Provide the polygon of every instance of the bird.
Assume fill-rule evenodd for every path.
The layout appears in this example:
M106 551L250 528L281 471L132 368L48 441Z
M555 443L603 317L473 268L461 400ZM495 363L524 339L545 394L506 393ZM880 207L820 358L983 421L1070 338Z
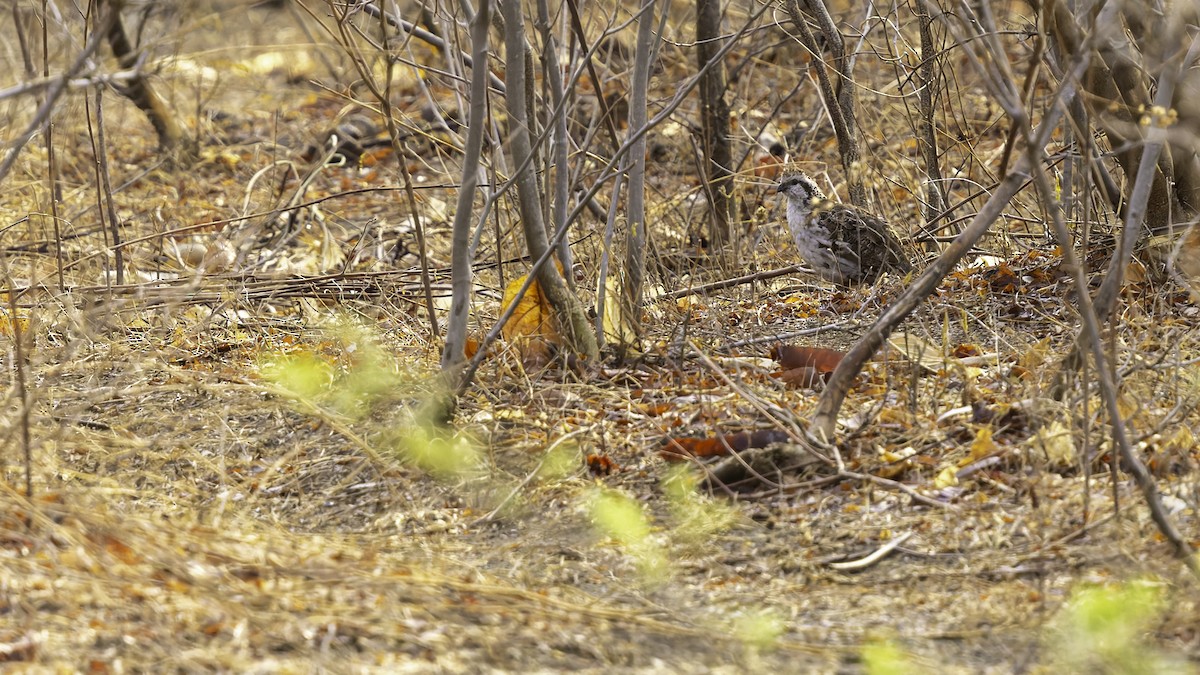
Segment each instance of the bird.
M799 252L806 262L821 278L842 286L848 286L874 282L885 272L906 273L912 269L912 262L884 219L853 206L834 202L827 199L814 180L802 172L783 175L775 191L787 197L786 216L789 229Z

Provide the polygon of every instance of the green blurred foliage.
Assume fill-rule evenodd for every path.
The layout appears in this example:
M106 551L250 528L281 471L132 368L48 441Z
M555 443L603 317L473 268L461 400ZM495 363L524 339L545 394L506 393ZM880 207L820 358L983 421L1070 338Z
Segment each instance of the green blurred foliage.
M593 522L602 533L616 541L636 562L644 580L650 583L658 583L665 580L669 572L666 555L662 548L651 536L651 527L640 505L632 498L616 490L600 489L592 496L590 512Z
M1138 580L1126 583L1081 588L1076 590L1054 619L1044 645L1051 661L1065 672L1126 673L1183 673L1194 672L1181 661L1171 658L1149 643L1147 639L1162 615L1165 605L1165 589L1162 583L1146 580Z
M876 640L865 645L862 650L862 660L865 672L869 675L907 675L918 672L918 669L909 656L901 647L891 640Z
M675 525L672 531L672 536L688 544L700 544L706 542L714 535L729 529L736 521L740 512L729 502L718 502L700 492L696 475L685 466L680 466L668 473L662 484Z

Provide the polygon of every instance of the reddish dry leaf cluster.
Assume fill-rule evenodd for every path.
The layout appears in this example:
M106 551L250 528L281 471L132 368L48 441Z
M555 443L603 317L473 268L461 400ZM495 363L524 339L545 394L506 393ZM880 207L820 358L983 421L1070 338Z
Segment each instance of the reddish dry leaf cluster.
M682 437L667 437L658 453L667 461L681 461L690 457L700 458L719 456L788 441L788 434L777 430L758 430L716 435L706 438ZM815 347L805 347L778 344L769 353L780 365L783 370L773 375L792 387L810 388L824 383L846 354L840 351Z
M598 476L607 476L618 472L622 469L617 462L607 455L593 453L586 456L586 464L591 475Z
M751 449L765 447L770 444L786 442L789 437L787 433L775 430L760 430L758 431L746 431L729 434L719 434L709 438L670 437L665 440L659 452L660 456L667 461L682 461L690 457L702 458L727 455L733 452L740 452Z
M775 376L793 388L811 388L826 383L830 375L845 355L843 352L829 349L786 345L778 345L771 349L771 357L778 361L783 370Z

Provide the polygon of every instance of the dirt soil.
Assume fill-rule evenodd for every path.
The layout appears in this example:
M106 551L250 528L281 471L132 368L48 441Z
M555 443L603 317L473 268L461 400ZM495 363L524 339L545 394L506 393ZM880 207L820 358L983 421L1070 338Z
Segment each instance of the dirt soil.
M108 92L102 102L115 213L126 245L120 283L100 205L82 93L68 98L55 136L62 195L58 230L48 213L45 146L33 141L0 196L7 278L25 291L3 308L5 386L0 525L0 661L33 671L148 672L1086 672L1107 664L1119 672L1195 672L1200 661L1200 592L1153 524L1139 492L1123 472L1113 479L1107 424L1096 391L1075 383L1064 404L1048 399L1046 390L1077 330L1070 281L1050 245L1008 250L950 277L862 376L843 410L837 451L846 469L811 459L798 439L819 392L784 385L766 354L775 341L838 349L849 346L905 284L902 278L859 289L834 289L800 273L699 295L650 301L647 353L628 362L534 368L512 345L496 344L456 411L451 432L430 432L418 414L435 389L440 347L425 310L415 228L424 227L442 327L456 173L415 75L397 68L394 102L412 132L403 159L417 189L413 206L391 147L372 147L343 167L319 161L341 119L373 115L365 87L329 85L352 80L346 55L299 10L240 6L162 17L155 79L200 142L199 160L181 167L155 150L154 130L128 101ZM1147 277L1130 282L1111 342L1123 379L1122 410L1179 528L1197 545L1200 310L1185 290ZM662 292L796 263L767 180L752 180L741 195L754 212L756 245L744 247L736 270L699 267L677 207L665 208L653 282ZM786 433L774 450L803 467L759 464L735 485L704 482L714 460L667 461L663 440L760 429ZM474 303L476 336L492 327L504 286L524 270L519 248L506 215L501 246L486 232ZM595 281L602 223L588 221L577 249L582 292ZM15 104L0 119L6 139L30 122L33 108ZM682 173L657 176L659 197L696 189ZM1121 606L1107 620L1088 588ZM437 56L416 42L406 59ZM453 95L428 93L449 111Z

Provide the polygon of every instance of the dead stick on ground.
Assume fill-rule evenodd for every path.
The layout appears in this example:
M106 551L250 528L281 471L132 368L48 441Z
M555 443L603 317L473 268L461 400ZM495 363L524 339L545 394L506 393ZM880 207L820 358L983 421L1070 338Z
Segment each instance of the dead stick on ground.
M852 561L830 563L828 567L841 571L859 571L871 567L877 562L881 560L901 544L912 536L913 532L910 531L896 537L889 541L872 553L862 558Z

